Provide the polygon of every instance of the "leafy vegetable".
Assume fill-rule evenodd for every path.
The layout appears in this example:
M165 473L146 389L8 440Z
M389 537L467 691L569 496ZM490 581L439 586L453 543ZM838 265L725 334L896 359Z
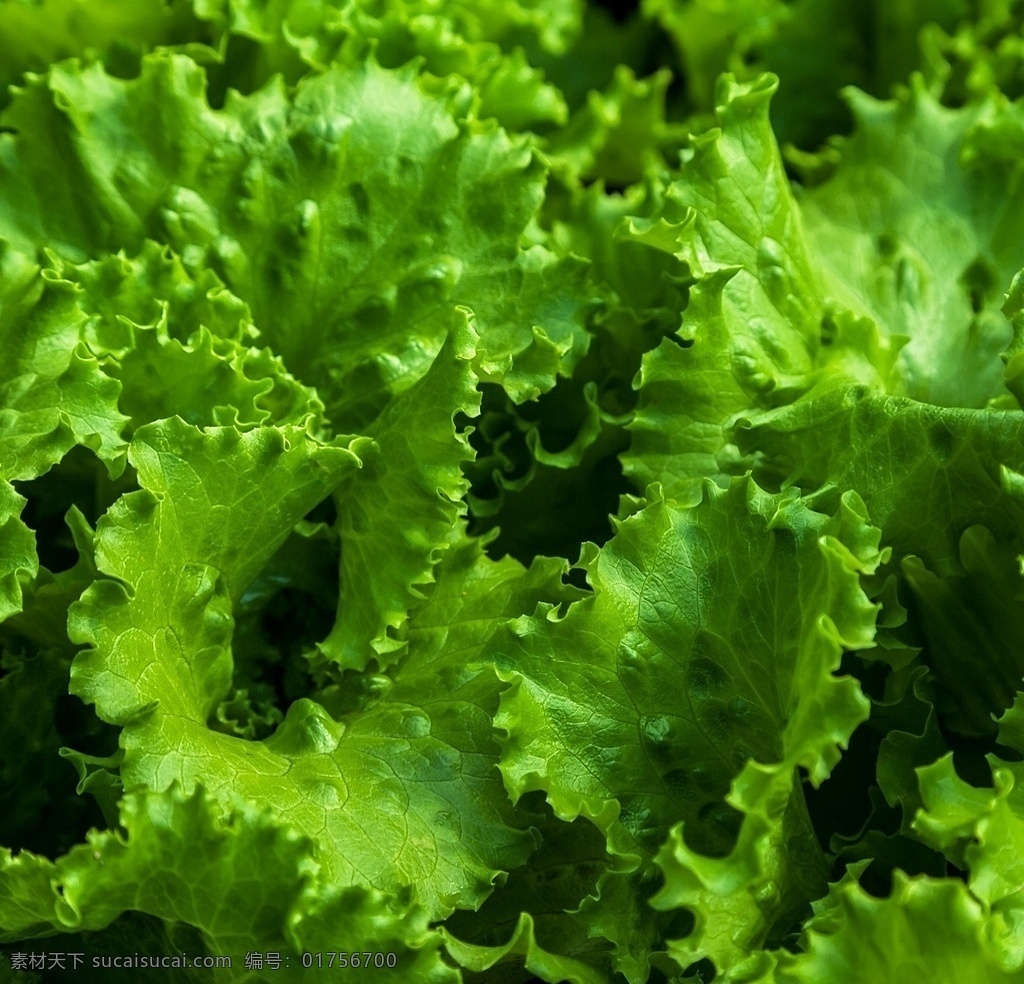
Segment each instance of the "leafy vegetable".
M317 979L602 984L701 982L1024 981L1024 386L1024 122L1019 4L983 0L853 5L824 0L648 0L632 11L569 0L357 0L350 2L0 0L0 810L0 978L27 981L137 979L220 984Z

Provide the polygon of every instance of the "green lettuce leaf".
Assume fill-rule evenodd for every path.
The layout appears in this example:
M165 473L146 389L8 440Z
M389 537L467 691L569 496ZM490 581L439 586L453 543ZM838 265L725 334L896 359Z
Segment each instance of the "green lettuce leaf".
M764 463L757 473L769 487L785 476L784 481L811 490L825 484L860 489L871 515L898 556L916 555L941 575L961 571L958 542L967 528L981 524L999 535L1019 535L1024 529L1024 514L1019 498L1007 494L1010 470L1024 465L1020 411L949 410L899 397L888 397L863 387L840 388L763 416L741 421L736 431L740 448L758 449ZM927 518L942 516L938 523ZM880 468L882 454L887 464Z
M178 255L152 241L146 241L137 255L129 258L122 254L75 266L50 255L60 276L79 286L78 303L91 318L84 329L85 343L101 362L106 373L122 383L119 405L132 418L127 431L182 411L183 419L197 426L232 423L243 428L268 423L304 423L313 430L324 429L323 406L314 390L301 384L287 371L281 358L266 348L257 347L260 340L247 305L229 291L210 269L187 270Z
M404 390L425 372L445 339L451 305L464 303L476 313L487 368L519 402L551 387L557 373L567 373L587 348L579 314L586 302L580 261L518 242L541 201L545 169L524 140L514 140L496 127L460 119L464 91L454 83L434 94L413 67L388 72L371 61L307 78L291 98L275 83L247 97L231 96L223 110L212 109L203 98L204 72L188 58L158 53L144 60L140 77L123 82L94 67L59 66L21 90L3 119L16 132L0 135L0 170L11 193L0 213L0 232L25 249L47 244L66 258L78 260L123 248L135 253L147 237L172 244L190 271L207 265L250 307L263 339L298 378L318 386L336 428L353 430L370 422L393 392ZM52 171L57 158L77 189L54 206L52 189L72 186ZM159 128L134 125L156 113L163 122ZM45 129L28 123L46 119Z
M458 311L447 341L424 376L390 405L366 432L377 442L380 453L338 491L338 521L343 550L337 621L320 649L324 656L344 667L363 670L371 658L382 668L404 644L396 633L423 592L418 588L430 581L447 545L461 535L459 520L465 506L460 503L468 485L460 466L472 455L466 437L455 432L454 419L458 414L473 415L480 404L473 364L478 340L464 309ZM415 527L405 523L408 516L417 516Z
M302 431L266 428L241 433L228 428L200 431L174 420L141 428L129 450L143 490L123 498L98 525L96 563L104 575L71 611L71 638L90 646L74 660L71 689L106 719L123 726L121 775L126 789L164 790L177 781L189 792L200 784L218 798L251 797L316 843L317 859L332 882L401 894L412 891L432 919L479 902L508 869L525 860L535 841L511 811L497 772L491 717L497 707L497 680L488 668L472 670L457 644L447 670L415 645L426 665L420 671L411 651L395 682L353 707L347 685L293 700L277 730L263 741L247 741L207 726L232 684L232 610L246 587L300 519L370 453L364 438L347 447L317 446ZM355 799L358 787L375 789L373 799ZM548 584L551 576L542 564L534 584ZM504 608L509 601L502 591L493 600ZM467 629L479 640L481 630L473 623ZM447 591L437 603L452 604Z
M230 954L233 967L175 967L190 984L395 978L415 984L651 984L889 980L1023 981L1024 713L1024 250L1020 230L1024 121L1019 0L842 4L834 0L644 0L634 11L566 0L0 0L0 977L50 984L44 953ZM166 984L178 975L127 971Z
M592 902L602 875L612 863L605 850L604 838L595 826L583 818L567 825L548 811L548 815L537 823L542 842L527 864L511 872L505 885L497 889L477 912L457 912L444 922L448 953L464 967L489 971L492 976L532 973L546 980L560 965L586 979L596 973L602 982L610 969L607 957L609 946L588 904Z
M830 179L799 196L803 225L826 294L832 302L872 318L886 336L908 338L899 356L900 393L917 400L942 406L981 407L1003 394L1001 354L1010 343L1011 329L1001 310L1003 295L1024 260L1017 228L1021 190L1019 161L970 151L971 131L1007 118L1000 97L993 95L978 104L951 111L940 106L918 79L900 98L880 103L852 89L846 93L857 123L853 135L839 144L840 162Z
M818 906L800 942L800 952L759 953L726 979L735 982L785 984L807 984L822 980L855 980L866 975L875 980L896 983L909 975L950 984L968 979L1011 983L1024 980L1020 966L1007 963L988 935L991 923L983 908L961 882L947 879L909 878L897 871L891 896L881 899L868 895L850 874L842 880Z
M0 12L0 107L7 104L9 86L21 84L26 72L43 73L54 63L70 57L101 58L122 74L136 69L142 54L157 44L189 45L199 27L189 0L142 0L127 5L113 0L1 0ZM198 49L201 44L193 43L191 47Z
M564 981L568 984L603 984L607 979L605 975L589 967L583 962L546 952L536 943L533 919L528 913L523 913L518 920L511 939L505 945L494 947L477 946L461 942L446 933L446 947L449 954L462 966L478 972L488 971L501 961L512 955L520 956L526 971L548 981Z
M851 121L839 97L840 90L851 85L878 97L888 97L893 86L904 82L915 69L929 68L940 77L941 56L934 53L934 42L925 48L921 33L953 30L969 9L983 39L991 34L984 29L999 19L998 4L965 0L908 0L897 5L873 0L852 5L839 0L740 0L727 4L709 0L643 0L644 15L656 18L671 38L677 50L691 108L703 113L713 109L716 79L725 71L748 83L765 71L780 73L788 80L775 105L772 122L781 142L790 142L811 150L832 134L845 131Z
M73 445L82 444L97 452L113 478L123 469L126 443L120 434L128 418L118 410L119 383L106 374L82 338L88 319L78 304L74 285L50 271L42 272L31 260L0 241L0 340L5 356L0 372L0 472L6 479L32 479L48 471Z
M419 984L455 984L458 976L440 959L441 934L428 928L423 914L374 893L356 889L340 890L324 880L307 840L251 804L238 801L226 811L200 788L187 796L175 785L163 793L126 794L121 807L121 831L92 831L87 841L53 862L23 853L17 859L4 858L5 888L0 895L0 939L9 939L13 929L23 938L27 927L15 924L14 916L34 914L61 932L104 929L125 911L141 912L198 927L209 953L232 957L233 967L222 979L243 981L306 980L324 973L323 967L304 968L297 957L289 957L281 972L246 965L246 953L274 951L378 951L395 954L409 980ZM331 967L338 980L358 980L373 972L371 966Z
M684 510L650 490L648 505L618 524L615 537L583 562L595 597L575 603L563 617L551 609L514 621L487 649L501 677L511 683L494 723L506 733L501 768L512 796L543 790L556 814L565 820L588 816L605 831L610 851L638 865L667 841L658 859L666 871L666 886L653 903L657 908L692 907L699 921L695 935L674 946L683 966L708 954L728 966L743 941L763 940L775 924L814 897L822 859L813 846L793 770L800 765L820 784L868 708L855 680L833 678L841 648L864 648L872 643L875 611L859 587L858 572L878 564L877 540L852 497L842 502L834 520L808 509L796 496L772 497L743 481L726 491L707 485L700 505ZM585 663L568 655L589 652ZM730 919L726 940L717 934Z
M0 622L22 609L24 584L32 580L38 574L39 564L32 532L19 517L26 502L8 482L0 482L0 567Z
M630 427L634 441L625 461L626 472L641 488L651 481L663 482L668 494L692 503L704 478L729 474L732 454L726 428L736 414L750 407L771 407L799 396L814 365L823 308L802 232L800 217L769 125L768 106L778 81L766 76L756 84L741 86L725 78L719 92L718 127L696 137L680 178L666 188L664 214L634 223L634 237L679 256L698 281L691 289L682 329L646 356L638 379L639 403Z
M549 142L549 150L560 164L584 181L599 179L614 187L629 186L642 179L650 169L660 169L682 142L682 127L665 121L665 101L671 73L663 71L647 79L638 80L628 68L620 65L606 93L590 91L586 104Z

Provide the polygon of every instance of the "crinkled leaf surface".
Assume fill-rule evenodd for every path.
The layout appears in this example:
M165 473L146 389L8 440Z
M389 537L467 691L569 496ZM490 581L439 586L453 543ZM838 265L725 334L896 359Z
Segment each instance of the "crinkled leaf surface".
M102 520L96 542L97 569L118 580L100 580L88 590L72 618L72 639L101 644L78 657L71 689L96 706L101 718L121 725L154 700L162 701L165 710L203 721L230 678L230 656L225 647L231 633L231 605L303 515L328 494L349 469L360 466L359 452L368 449L366 439L354 440L352 448L315 446L300 428L267 428L241 433L233 428L199 430L176 418L140 429L132 443L131 458L144 490L121 498ZM128 672L117 664L126 659L137 666Z
M461 88L431 93L412 68L389 72L370 61L307 78L291 98L275 83L248 97L230 96L224 110L212 110L203 97L204 72L187 57L158 53L144 60L140 77L127 81L111 78L98 67L56 66L47 77L31 81L8 110L4 121L16 130L0 138L0 170L11 193L0 211L0 233L26 249L47 243L68 258L82 259L122 248L135 252L147 236L173 245L189 267L210 266L250 308L264 338L298 378L318 385L336 426L355 428L375 417L392 390L405 388L426 370L446 335L451 303L464 303L475 312L488 365L519 400L551 387L557 372L568 370L587 348L579 314L586 300L580 262L519 241L541 198L545 170L528 146L494 127L460 119ZM53 189L70 187L57 209L51 200ZM160 127L136 125L152 117L162 120Z
M720 903L734 919L733 939L763 937L795 896L812 897L820 858L801 853L809 846L792 772L800 764L820 783L838 759L838 750L867 712L856 682L833 677L841 648L864 648L872 642L875 610L860 590L857 572L878 562L877 546L854 498L844 500L834 520L811 511L794 496L772 497L744 481L726 491L707 485L700 505L684 510L650 490L648 505L618 525L615 537L584 564L596 595L573 605L563 618L553 610L517 620L488 647L500 675L511 683L495 723L506 733L501 768L513 796L540 789L562 819L589 816L606 832L610 851L640 860L658 850L672 826L682 819L688 842L676 831L666 855L666 885L656 905L694 907L699 923L712 922L684 945L694 959L711 954L732 959L732 945L713 938L727 912L712 910ZM763 912L752 897L759 892L772 900Z
M717 128L697 138L680 180L668 187L662 215L633 222L637 239L678 254L697 275L677 345L668 339L644 359L628 469L638 483L660 479L672 494L692 497L701 477L720 476L774 459L775 449L754 439L736 441L730 426L749 420L834 419L837 402L856 412L863 391L839 392L856 384L938 406L977 408L996 400L1005 409L1015 370L1004 371L1000 355L1011 346L1013 330L1001 310L1002 294L1024 261L1014 230L1019 170L1016 160L968 139L976 129L1006 117L999 98L958 110L943 109L921 86L886 104L851 94L859 128L839 147L840 162L832 177L793 198L766 116L774 85L764 80L752 85L722 84ZM803 439L799 455L848 450L821 437ZM805 481L791 455L776 462L786 481ZM956 432L967 418L950 413L938 427ZM932 414L928 407L907 407L908 415Z
M893 983L915 977L951 984L969 980L1015 983L1024 979L1021 967L1004 965L998 949L986 937L991 923L982 907L961 882L950 879L910 878L896 871L892 895L881 900L868 895L851 875L833 887L828 897L818 904L796 953L758 954L725 980L779 984L808 984L823 980L855 980L865 977Z
M635 238L677 255L697 278L680 333L646 356L638 380L640 395L636 415L630 426L634 440L626 461L627 472L641 487L649 481L663 481L668 494L693 502L703 479L728 473L730 452L726 427L736 413L751 407L769 407L797 396L814 364L822 308L795 204L769 124L768 107L778 82L767 76L754 85L741 86L725 79L719 92L718 127L697 137L680 179L665 189L666 214L634 223Z
M922 50L921 33L953 29L970 9L981 37L987 41L997 23L1008 15L1002 4L972 3L967 0L910 0L896 5L877 0L851 5L839 0L735 0L727 5L715 0L643 0L643 13L659 20L679 51L679 69L687 80L687 98L699 112L712 109L716 80L721 72L735 73L741 81L750 81L766 70L782 74L788 82L779 98L773 124L781 142L793 142L811 151L830 134L844 131L849 123L838 94L846 86L855 86L878 97L888 96L891 86L902 83L914 69L929 68L944 82L952 72L948 64L943 75Z
M44 72L53 63L72 56L105 56L109 63L123 70L137 64L140 55L157 43L186 44L199 26L192 15L190 0L142 0L127 4L114 0L3 0L0 10L0 105L6 105L8 86L20 84L25 72Z
M677 982L714 972L723 982L1019 981L1024 961L1020 899L1022 710L1024 257L1021 252L1022 44L1018 0L842 4L834 0L648 0L624 22L575 0L138 0L0 0L0 149L0 773L0 960L19 952L233 952L235 968L190 972L194 984L311 979L298 955L369 948L397 954L394 980L443 984ZM243 966L244 951L281 951L282 970ZM384 970L333 967L339 980L375 980Z
M759 449L764 463L761 477L770 484L781 475L808 490L825 484L861 489L872 519L882 528L885 540L901 554L914 553L942 574L961 569L958 542L966 529L979 523L1002 535L1024 533L1024 514L1019 497L1007 494L1007 469L1019 469L1024 463L1024 415L1021 411L949 410L903 398L884 396L859 387L837 389L740 423L737 433L740 447Z
M308 979L324 969L304 970L297 958L284 964L281 972L245 973L244 955L256 949L283 951L289 945L312 951L321 947L349 951L365 948L394 953L402 962L404 976L415 984L454 984L458 977L439 959L440 934L427 928L424 914L362 889L341 890L327 881L310 855L310 842L251 803L234 803L228 810L199 788L186 796L176 785L163 792L128 794L121 803L122 831L93 831L86 842L53 862L24 854L14 860L4 859L7 890L0 897L5 927L9 926L19 890L32 891L31 877L48 880L35 915L62 932L105 929L122 911L131 910L198 927L210 953L231 956L236 970L228 979L252 981ZM333 969L340 980L363 979L365 968Z
M1020 162L971 148L971 131L1006 117L998 96L954 111L943 107L917 81L906 96L881 103L853 90L847 93L857 123L853 136L839 144L841 162L832 177L799 198L807 240L829 299L871 317L887 335L909 338L900 355L901 392L912 398L941 406L980 407L1002 393L1000 354L1008 347L1012 331L999 309L1012 277L1024 264L1019 215L1024 186Z
M19 518L25 501L6 481L0 484L0 586L0 622L21 610L23 602L23 584L37 575L39 564L32 532Z
M266 423L286 424L305 422L314 430L323 428L323 406L313 389L302 385L289 373L279 355L258 346L259 336L247 307L208 269L189 271L173 251L147 239L139 253L131 258L121 254L74 266L50 255L60 276L79 286L78 303L91 317L84 330L84 340L103 365L105 373L122 382L119 406L131 416L130 430L176 413L197 426L232 423L243 427Z
M337 621L320 651L342 666L362 670L371 658L383 666L402 645L392 630L401 626L421 592L417 587L431 581L433 567L441 558L448 542L461 535L459 520L464 508L459 505L468 485L460 466L472 455L466 436L456 433L454 420L459 414L474 415L480 404L472 365L478 341L464 310L457 311L449 337L426 374L388 407L368 431L381 451L337 493L340 535L344 544ZM409 516L418 518L414 526L406 523Z
M606 93L590 92L585 106L571 118L567 126L551 138L548 148L571 173L585 180L600 179L615 187L629 186L643 178L648 171L657 168L673 149L677 149L683 135L681 126L668 124L665 119L665 99L671 75L665 70L648 79L638 80L626 66L619 66Z
M231 678L232 604L296 523L372 451L364 438L347 447L317 446L299 429L264 428L240 434L232 429L198 430L173 420L141 429L130 450L144 491L123 498L99 525L96 562L101 572L118 579L97 581L72 612L72 638L91 645L74 663L72 691L95 705L102 718L124 725L122 776L126 788L166 789L175 781L190 791L199 783L217 797L251 797L317 843L318 860L333 881L395 892L412 887L432 918L480 901L503 869L524 859L534 841L513 819L497 771L485 700L494 700L494 677L445 692L434 710L429 688L420 685L337 720L321 704L304 697L293 702L277 730L262 743L211 731L206 722L228 690ZM360 798L359 789L374 789L373 798Z
M940 850L952 861L969 870L968 884L974 896L984 904L992 919L987 934L991 945L999 951L1003 965L1018 971L1024 969L1024 947L1020 943L1024 924L1024 908L1020 899L1021 869L1021 846L1024 841L1024 802L1021 791L1022 773L1019 763L1005 763L991 755L992 788L976 787L963 781L956 773L951 754L934 763L918 769L923 807L914 818L912 827L924 842Z
M32 479L50 469L74 444L82 443L97 451L113 474L123 468L125 443L120 434L127 418L118 410L119 384L107 375L82 340L88 317L77 303L75 287L49 271L44 272L27 257L0 243L0 343L5 355L0 367L0 474L9 479Z

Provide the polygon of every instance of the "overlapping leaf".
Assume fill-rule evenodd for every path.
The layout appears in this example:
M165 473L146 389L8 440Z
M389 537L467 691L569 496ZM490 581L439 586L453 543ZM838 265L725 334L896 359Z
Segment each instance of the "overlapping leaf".
M0 553L0 621L20 611L23 603L23 585L37 574L39 565L32 533L19 518L25 500L5 481L0 486Z
M243 966L242 951L385 950L411 984L510 979L641 984L715 974L726 982L1022 979L1022 558L1024 554L1024 255L1020 250L1022 124L1017 0L847 5L830 0L650 0L623 26L573 0L189 0L116 6L106 0L0 0L0 81L18 85L0 98L0 771L4 777L0 939L20 950L165 948L238 954L234 969L192 974L197 984L311 978L302 969ZM661 68L672 42L681 54L678 85ZM332 968L341 980L367 979L377 968Z
M634 224L636 238L679 256L698 280L691 292L681 332L645 357L639 380L639 406L631 426L633 445L625 460L628 472L641 487L649 481L663 481L668 494L693 502L703 479L730 473L732 452L726 429L735 415L747 408L775 406L798 395L815 363L823 307L802 233L800 219L768 121L768 106L778 82L767 76L754 85L740 86L727 80L721 86L718 116L720 127L697 137L681 178L667 187L665 213Z
M91 317L82 334L89 349L102 362L105 372L122 383L119 407L129 415L128 433L144 424L177 414L194 425L229 424L246 427L269 423L280 424L304 423L312 432L323 428L323 406L315 392L297 381L286 369L280 357L258 345L259 338L246 305L223 286L222 282L207 268L189 273L177 255L149 240L134 258L119 255L75 266L53 258L60 275L79 286L78 304Z
M800 764L820 783L838 759L838 750L867 711L855 681L833 678L841 647L863 648L873 641L874 609L860 591L857 572L878 563L877 544L852 498L843 502L834 520L811 511L795 497L770 497L747 482L738 482L727 492L707 485L702 503L684 510L650 492L647 506L618 525L616 536L584 565L596 594L560 617L553 611L517 620L488 649L502 677L512 682L495 723L507 733L501 767L513 796L542 789L560 818L591 817L606 833L610 849L638 862L656 852L676 822L683 820L660 855L668 881L655 905L693 907L699 924L694 937L679 945L679 953L731 961L741 940L763 939L797 900L809 901L819 865L793 783L793 769ZM582 663L571 654L589 652Z
M173 421L140 429L130 450L144 491L128 496L99 524L97 566L108 578L90 588L72 612L72 638L92 645L75 660L72 688L108 720L124 725L121 773L125 786L164 790L175 780L190 791L200 783L217 797L248 796L316 842L316 858L333 882L395 892L413 891L433 919L481 900L504 871L525 859L534 841L512 814L498 774L490 721L497 704L497 681L490 669L467 666L464 650L510 605L503 591L475 591L460 638L428 643L440 624L451 637L461 618L451 611L437 624L438 609L427 604L419 615L427 624L408 628L415 643L390 692L354 707L346 688L326 688L317 702L304 698L293 701L277 731L260 743L210 730L206 723L231 685L231 605L303 514L324 497L369 450L365 438L348 448L314 446L302 431L265 428L241 434L229 428L202 432ZM477 551L456 554L456 570L438 583L436 607L461 606L459 585L497 576L516 590L556 599L566 593L542 564L521 589L514 585L521 567L491 573ZM374 789L373 799L360 799L360 789ZM458 367L458 347L445 371Z
M741 423L737 432L741 448L758 448L764 463L760 472L766 482L778 481L780 476L809 490L827 484L860 489L871 514L899 554L914 553L941 574L960 570L959 541L966 528L979 523L1004 536L1024 533L1024 514L1020 500L1007 494L1008 470L1024 465L1021 411L948 410L855 387L847 390L838 387L828 393Z
M833 888L828 897L818 904L803 936L799 952L760 953L725 978L729 982L788 984L809 984L822 980L854 980L866 976L885 982L896 982L915 977L951 984L966 980L983 980L1008 984L1024 980L1021 970L1004 962L998 948L987 938L991 923L983 909L960 881L910 878L897 871L891 896L881 899L870 897L851 874Z
M337 621L320 651L342 666L362 670L372 658L383 667L403 645L393 630L402 625L415 601L422 597L421 587L433 579L433 566L440 560L447 545L460 536L461 500L467 488L461 465L472 456L465 436L455 433L454 418L461 413L473 417L480 404L472 365L478 340L467 318L468 311L458 311L449 337L428 372L385 410L368 431L381 452L339 492L339 529L344 544ZM417 516L416 526L407 525L408 516Z
M828 136L845 130L850 122L838 96L843 87L854 86L877 97L888 97L892 86L903 83L916 68L937 70L942 61L933 43L924 51L919 39L924 30L940 33L957 28L962 17L970 10L979 35L987 40L989 24L1008 18L1005 5L965 0L912 0L896 5L870 0L853 6L840 0L745 0L724 4L711 0L645 0L641 7L647 16L657 18L675 44L691 108L706 113L713 108L716 78L723 72L734 73L742 82L750 81L766 70L783 74L788 82L777 101L774 126L781 142L813 150Z
M873 319L885 336L905 336L908 340L900 355L900 392L914 399L942 406L978 408L1003 394L1001 353L1010 345L1011 330L999 307L1014 275L1024 264L1024 249L1020 248L1019 202L1024 194L1024 173L1018 161L971 148L972 133L984 126L1012 126L999 96L954 111L941 107L919 80L900 98L881 103L851 89L847 94L857 124L853 136L839 144L841 162L829 180L807 191L799 200L806 235L824 291L831 300Z
M297 959L285 962L280 970L245 963L245 955L298 948L307 951L379 951L401 961L405 978L416 984L455 984L456 973L439 958L441 934L428 928L423 913L373 892L358 889L340 890L326 881L310 855L311 843L252 804L239 802L226 809L199 788L187 796L173 786L165 792L128 794L121 803L122 833L93 831L86 842L52 862L32 855L2 858L5 888L0 894L4 938L23 938L37 928L73 932L104 929L125 910L144 913L197 927L209 953L232 958L232 968L221 974L230 981L305 980L324 972L322 966L305 970ZM331 974L340 980L362 980L373 968L339 966ZM38 921L15 926L12 916L23 894L33 899L34 909L22 908L22 917Z
M74 285L49 272L45 273L27 257L0 243L0 343L5 355L0 367L0 473L7 479L32 479L49 470L74 444L84 444L97 452L113 475L123 470L125 442L120 433L127 419L118 409L119 383L105 374L83 339L88 317L78 305Z
M25 249L48 245L72 260L140 247L147 236L173 245L191 270L208 265L249 305L264 340L300 379L317 384L337 427L353 429L370 422L394 391L404 390L427 369L447 333L447 313L454 302L468 305L476 314L488 371L499 376L518 401L549 388L586 350L579 314L586 299L579 261L557 258L540 244L521 249L519 240L540 202L545 171L526 144L491 126L470 124L458 118L464 95L457 87L434 95L412 68L389 72L370 61L308 78L290 99L277 84L213 111L203 98L204 74L190 59L163 54L145 59L139 78L121 82L96 67L61 66L27 86L4 115L15 131L0 138L0 166L9 194L0 213L0 232ZM160 119L160 126L137 126L139 119Z

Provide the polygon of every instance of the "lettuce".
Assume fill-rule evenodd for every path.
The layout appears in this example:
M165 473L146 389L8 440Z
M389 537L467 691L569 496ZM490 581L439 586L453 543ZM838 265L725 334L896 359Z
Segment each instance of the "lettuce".
M1024 981L1024 258L1020 10L1010 1L848 5L825 0L651 0L630 11L570 0L259 2L255 0L0 0L0 895L0 979L232 982L399 980L412 984L901 981Z

